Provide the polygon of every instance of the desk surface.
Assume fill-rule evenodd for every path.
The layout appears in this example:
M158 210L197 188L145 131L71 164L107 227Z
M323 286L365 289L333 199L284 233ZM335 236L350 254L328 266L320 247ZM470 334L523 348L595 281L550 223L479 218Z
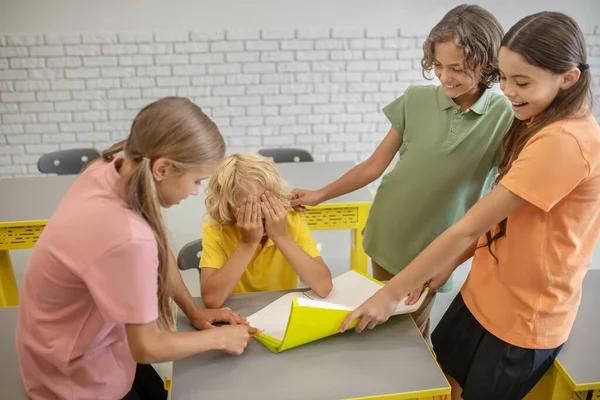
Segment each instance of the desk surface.
M214 351L207 352L174 362L171 400L195 399L199 398L224 399L336 399L422 391L438 389L450 393L448 384L415 326L409 316L396 316L374 330L358 334L352 331L324 339L277 354L271 352L261 344L253 340L243 355L237 357ZM225 304L244 316L248 316L281 296L286 292L266 292L262 293L232 296ZM190 331L194 329L180 311L177 321L178 331Z
M18 316L18 307L5 307L0 309L0 390L3 399L9 399L13 400L28 399L23 386L19 366L18 356L16 351L15 334Z
M287 163L277 164L282 177L294 188L312 189L311 190L319 189L337 179L354 167L354 163L350 162L307 162L303 163ZM372 197L368 189L365 187L354 192L341 196L325 203L336 202L334 203L347 202L368 202L372 201Z
M76 177L74 174L67 176L51 176L27 178L17 178L0 180L0 193L2 193L2 207L0 207L0 222L43 220L49 219L64 195ZM317 189L333 181L351 169L354 164L350 162L337 162L315 163L289 163L277 164L282 176L294 187L298 187L310 189ZM355 192L340 197L332 202L356 202L371 201L372 199L368 189L364 188ZM197 212L200 205L204 211L204 195L199 195L181 203L189 203Z
M600 270L589 270L583 284L583 292L581 304L569 338L557 359L576 385L586 385L595 384L595 389L600 389L600 314L598 310L600 303Z
M43 220L49 219L76 177L75 175L63 176L31 177L7 179L0 180L0 190L2 202L2 207L0 207L0 222Z

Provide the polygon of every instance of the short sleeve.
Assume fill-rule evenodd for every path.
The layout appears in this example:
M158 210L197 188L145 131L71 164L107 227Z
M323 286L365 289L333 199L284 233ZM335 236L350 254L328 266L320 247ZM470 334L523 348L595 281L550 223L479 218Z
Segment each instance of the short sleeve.
M303 213L295 213L297 216L297 228L295 240L302 249L309 255L314 258L320 257L320 253L317 247L317 245L312 236L310 229Z
M382 110L383 112L397 132L403 137L406 125L406 107L407 99L409 95L410 87L405 90L404 94L386 106Z
M104 254L86 272L83 279L90 292L95 303L106 321L118 323L143 324L156 320L158 316L158 250L156 241L140 240L130 240L115 247Z
M210 222L206 222L203 227L202 242L202 251L199 268L202 268L206 267L220 269L227 261L227 256L220 242L221 242L223 236Z
M547 212L565 197L589 175L589 166L582 153L578 142L571 134L556 127L550 127L537 133L526 145L517 159L513 163L511 168L505 177L501 180L501 184L513 193L539 208Z

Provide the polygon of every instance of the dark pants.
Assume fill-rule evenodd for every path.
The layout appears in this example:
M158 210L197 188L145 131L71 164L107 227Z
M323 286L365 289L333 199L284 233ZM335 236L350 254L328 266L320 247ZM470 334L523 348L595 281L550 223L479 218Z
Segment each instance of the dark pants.
M162 379L151 365L138 364L136 370L134 381L131 390L122 400L166 400L168 397L168 393L164 388L164 383Z

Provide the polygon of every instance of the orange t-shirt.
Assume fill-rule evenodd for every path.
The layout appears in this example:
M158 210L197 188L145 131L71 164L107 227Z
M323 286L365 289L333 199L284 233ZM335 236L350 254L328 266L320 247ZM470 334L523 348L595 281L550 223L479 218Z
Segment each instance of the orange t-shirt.
M469 277L461 291L465 304L482 326L495 336L506 342L523 348L544 349L555 348L567 340L580 303L582 282L587 271L600 231L600 128L592 115L583 118L559 121L544 128L530 139L500 184L528 202L508 217L506 235L491 246L499 262L494 261L486 246L477 250ZM479 244L487 243L485 236L480 239Z

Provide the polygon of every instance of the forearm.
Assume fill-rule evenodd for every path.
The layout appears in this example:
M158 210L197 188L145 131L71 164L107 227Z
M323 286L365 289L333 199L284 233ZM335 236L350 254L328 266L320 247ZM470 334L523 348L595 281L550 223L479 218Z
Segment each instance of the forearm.
M250 262L256 249L256 245L240 242L232 255L220 269L213 270L209 278L202 281L201 288L203 302L207 307L214 308L221 307L224 302L234 289Z
M291 236L287 235L280 238L273 239L275 244L303 281L315 292L322 297L326 297L330 292L332 288L331 273L325 264L318 259L314 258L307 253L295 242Z
M173 361L206 351L220 349L221 345L218 335L211 330L191 332L173 332L160 329L156 327L155 334L149 335L145 335L144 339L129 340L130 349L136 362L144 364Z
M460 229L460 227L456 225L446 231L435 240L402 271L389 281L386 287L394 297L400 300L410 291L428 281L438 274L442 274L446 273L449 275L460 265L473 254L476 237Z
M189 291L182 278L181 273L177 267L176 260L172 252L170 252L168 267L170 286L171 284L172 297L177 305L188 318L192 319L193 315L196 311L197 307Z

